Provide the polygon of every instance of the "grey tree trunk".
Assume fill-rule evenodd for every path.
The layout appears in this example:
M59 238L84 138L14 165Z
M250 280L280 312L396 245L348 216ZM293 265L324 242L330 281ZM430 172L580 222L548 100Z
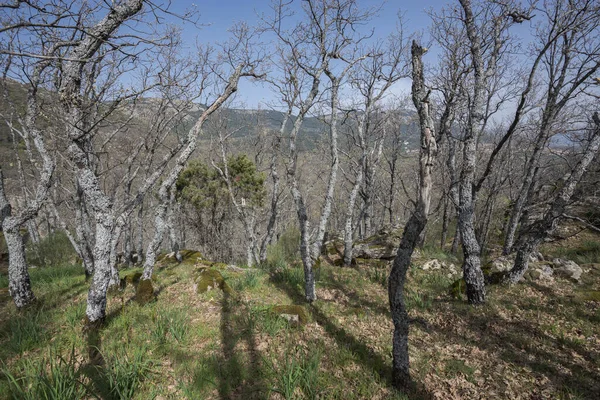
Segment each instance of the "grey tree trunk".
M143 231L144 206L142 202L139 207L138 210L136 222L137 222L137 234L135 247L136 249L137 258L136 262L141 264L144 260L143 249L144 249L143 244L144 242Z
M404 286L413 251L417 245L421 232L426 226L430 206L432 183L432 171L437 151L437 145L435 135L435 126L431 115L427 89L424 82L422 56L426 51L413 40L411 52L413 72L412 94L413 102L419 114L421 144L419 162L419 186L417 200L414 211L410 217L405 227L396 257L393 264L388 283L389 301L394 326L393 343L393 359L392 380L393 384L397 389L405 391L410 388L411 382L409 366L408 337L409 331L409 318L404 299Z
M593 134L589 143L582 157L566 179L563 186L552 203L549 209L544 215L542 219L534 222L523 231L520 238L516 257L514 265L505 278L506 282L514 284L521 280L528 268L529 256L543 241L546 238L553 233L559 220L563 214L572 197L576 187L600 148L600 117L597 112L593 115L594 129Z
M95 239L93 230L91 229L90 220L90 216L86 206L83 192L78 183L75 196L75 220L77 241L85 272L86 280L92 276L94 272L94 266L93 249L95 245Z
M356 177L348 202L345 216L344 235L344 249L343 260L345 266L351 266L352 261L354 226L353 220L354 218L354 209L359 190L362 183L363 173L363 169L362 165L364 160L364 153L363 153Z
M474 188L475 168L477 160L477 144L482 131L485 118L484 114L485 106L484 96L485 90L485 79L484 62L482 57L481 40L475 22L470 0L459 0L465 14L464 22L469 43L474 73L473 93L469 111L469 121L465 134L463 152L463 163L459 191L458 224L460 231L463 248L464 261L462 267L467 290L468 303L475 305L485 303L485 289L484 276L481 268L480 247L477 241L474 227L475 213L475 195Z
M97 213L96 220L96 240L94 250L94 260L95 270L90 283L86 311L86 316L88 324L95 324L104 321L106 314L106 306L107 302L106 295L111 279L111 270L110 259L112 244L112 237L114 225L113 217L109 214Z
M36 125L39 111L37 96L37 91L41 73L50 63L42 60L35 68L30 80L32 86L28 89L25 118L21 122L23 128L26 147L32 141L42 161L33 198L28 199L27 203L18 214L13 215L13 210L5 191L4 184L4 178L1 165L0 166L0 224L5 237L9 253L9 292L17 308L25 307L35 299L32 291L25 254L23 238L20 233L20 228L35 219L48 196L55 168L55 162L46 148L43 136ZM31 156L32 165L37 165Z
M513 206L508 225L503 248L503 255L509 254L512 250L519 224L526 204L530 198L531 190L538 168L538 164L549 135L549 130L542 127L538 135L534 149L532 154L528 161L526 169L526 173L522 180L522 182L517 199Z
M86 119L82 107L82 97L81 92L83 71L86 65L106 41L125 21L140 11L143 5L143 0L128 0L118 4L103 18L94 26L89 28L86 35L71 50L62 66L61 86L59 90L60 98L66 117L68 129L67 134L69 142L68 151L69 156L77 168L77 181L85 197L85 201L89 203L95 214L96 225L95 242L93 254L94 266L94 273L89 289L86 313L88 326L96 326L104 320L106 308L106 293L111 275L111 269L110 260L113 230L115 223L112 201L103 191L88 157L86 143L88 139L84 133L89 132L84 127Z
M340 77L335 77L327 68L325 72L329 78L332 84L331 91L331 117L329 123L329 135L330 143L331 163L325 200L323 205L318 227L312 246L312 258L317 259L320 255L324 237L331 210L335 188L337 180L337 174L339 165L338 148L338 119L339 97L339 91L342 78L348 70L347 68Z
M280 137L274 138L274 144L272 150L273 152L270 165L270 172L273 182L271 202L270 216L265 235L262 242L259 253L259 261L264 264L267 260L267 247L272 241L275 231L279 209L279 183L280 179L277 170L277 164L280 141ZM286 114L283 120L280 131L281 135L287 123L289 114Z
M31 286L30 278L25 257L25 252L23 238L19 231L18 219L12 216L12 208L7 199L4 188L4 177L0 166L0 222L8 250L9 258L9 266L8 270L9 278L9 293L13 300L17 308L22 308L32 303L35 299Z

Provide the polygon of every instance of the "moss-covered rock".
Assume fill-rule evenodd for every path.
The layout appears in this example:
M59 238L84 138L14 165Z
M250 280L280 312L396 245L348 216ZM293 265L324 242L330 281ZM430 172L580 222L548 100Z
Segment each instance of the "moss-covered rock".
M180 264L175 257L175 252L165 253L161 253L157 258L157 266L161 267L177 265L181 264L186 265L194 265L203 260L203 256L199 251L187 249L178 251L181 256L182 260Z
M151 279L140 280L137 286L135 299L140 305L144 305L155 299L154 289L152 283Z
M308 314L303 306L297 305L280 305L272 307L271 311L275 314L289 321L291 325L301 326L305 325L308 321Z
M219 271L215 269L201 269L195 281L197 287L196 291L200 294L217 288L228 294L232 294L232 290L223 277Z
M142 276L142 272L137 271L128 274L122 279L124 279L126 284L133 285L137 285L139 282Z

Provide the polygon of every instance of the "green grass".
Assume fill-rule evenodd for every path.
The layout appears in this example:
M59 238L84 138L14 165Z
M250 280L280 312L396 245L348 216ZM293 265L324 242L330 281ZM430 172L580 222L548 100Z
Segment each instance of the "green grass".
M600 263L600 241L587 240L576 247L570 247L554 246L546 252L550 258L562 258L572 260L579 264L596 263Z
M149 350L146 346L139 346L135 346L125 347L105 358L107 364L97 368L97 373L100 377L104 378L103 383L105 383L109 394L119 399L132 399L138 391L143 382L151 376L154 361L151 358ZM97 388L101 390L105 388Z
M386 284L389 267L361 264L356 268L342 268L321 264L317 286L318 300L309 305L304 302L304 279L302 266L278 260L258 269L241 272L223 271L224 278L235 291L231 295L215 289L198 295L193 288L194 265L157 268L154 286L159 292L157 301L141 307L132 300L136 289L132 286L109 296L106 322L94 341L82 334L87 291L81 266L66 266L31 269L32 285L40 303L27 311L18 312L10 302L0 304L0 398L132 398L220 399L227 398L361 399L372 398L407 399L390 387L392 321L389 314ZM594 288L558 281L548 287L529 283L509 287L495 286L488 289L488 305L474 308L448 294L452 280L441 271L425 271L415 267L408 269L405 296L410 319L425 321L411 326L409 343L413 378L421 389L409 398L422 398L450 384L460 398L489 398L492 392L508 398L537 393L539 382L545 382L544 391L551 398L577 399L591 398L600 384L594 371L600 353L598 299L588 293ZM308 315L307 325L295 327L271 310L280 305L302 305ZM98 349L104 360L103 365L88 366L89 347Z
M319 379L319 367L322 356L322 352L318 349L313 352L306 352L298 349L290 350L289 350L281 357L275 355L265 360L267 365L275 380L275 384L271 389L271 391L278 393L286 399L293 399L297 398L297 390L301 390L305 399L317 399L320 392L318 383Z
M13 398L31 400L45 399L59 400L83 398L88 393L88 389L83 382L73 348L66 358L60 355L54 349L46 356L33 360L25 360L19 370L12 372L4 366L1 371L8 382L10 392Z

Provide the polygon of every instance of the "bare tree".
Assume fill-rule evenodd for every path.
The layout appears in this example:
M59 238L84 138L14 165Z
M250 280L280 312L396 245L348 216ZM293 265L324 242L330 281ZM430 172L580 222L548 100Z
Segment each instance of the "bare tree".
M538 129L532 152L528 159L525 172L517 199L513 205L509 223L505 237L504 254L510 253L524 208L529 198L537 166L550 137L556 132L555 128L565 109L579 94L593 83L591 79L600 67L598 59L600 52L600 43L597 32L600 25L599 8L597 2L585 0L567 2L559 1L548 2L543 9L538 10L545 19L535 32L535 47L536 57L532 67L527 88L523 93L523 99L529 93L538 66L542 66L544 74L543 81L546 82L546 87L537 103L543 105L540 113ZM516 117L513 126L519 121Z
M392 376L394 386L400 390L407 390L410 386L409 359L408 346L409 318L404 299L404 285L412 254L427 223L431 200L432 180L432 171L437 153L437 142L440 136L436 138L434 121L429 100L430 90L426 87L424 79L422 57L426 50L413 40L411 51L412 57L412 98L419 115L420 129L419 182L417 199L414 210L406 224L394 263L389 278L389 303L394 325L393 344L393 363Z
M177 159L175 164L169 171L158 191L160 203L155 212L155 226L153 238L148 246L144 263L144 271L141 280L150 280L156 260L156 256L168 223L166 219L171 190L197 146L198 138L202 133L204 123L214 113L237 91L240 79L244 77L258 77L257 68L260 60L255 58L252 47L253 34L246 25L239 25L234 31L234 37L230 42L223 45L223 52L215 60L207 54L203 61L202 69L204 73L202 78L213 91L214 95L208 106L201 114L199 118L187 134L186 144ZM219 67L218 63L219 59L227 61ZM204 91L207 87L202 86L200 90ZM225 71L228 66L229 71Z
M578 184L586 172L588 167L592 161L597 155L600 148L600 117L596 111L592 118L591 134L581 157L571 171L565 178L561 188L545 213L542 218L526 226L519 240L517 253L514 265L505 278L505 282L516 284L523 276L527 270L529 261L529 256L547 237L553 233L559 220L564 214Z
M353 64L363 56L358 53L357 45L370 35L359 34L356 25L369 19L373 10L360 10L354 0L346 0L332 3L324 0L309 0L301 3L307 21L301 21L288 31L282 26L289 11L287 3L279 2L274 4L275 16L272 21L267 22L268 29L275 33L279 42L278 64L282 70L282 79L274 83L287 107L288 119L295 110L297 111L289 136L290 148L287 165L287 175L299 222L301 239L300 250L305 276L305 297L310 303L316 299L313 265L320 252L332 205L339 163L338 152L338 124L339 94L341 83ZM331 83L327 86L329 117L327 121L329 133L329 147L331 158L326 191L315 233L311 232L305 197L298 180L298 157L297 138L305 118L319 99L319 95L323 89L322 79L325 74Z

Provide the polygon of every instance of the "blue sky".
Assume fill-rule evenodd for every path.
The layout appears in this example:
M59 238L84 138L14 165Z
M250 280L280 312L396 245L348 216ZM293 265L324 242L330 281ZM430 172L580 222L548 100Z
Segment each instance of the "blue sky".
M227 30L237 22L244 21L251 25L256 25L259 21L258 15L263 14L271 15L270 0L251 1L237 0L211 0L192 2L177 0L173 0L170 10L181 15L194 4L199 14L198 22L205 25L199 29L191 24L183 27L184 40L192 49L196 41L203 43L213 43L228 38ZM371 23L375 31L374 38L385 38L395 30L398 20L398 12L402 13L404 22L404 30L406 35L418 32L426 33L431 21L426 12L431 9L438 9L449 4L459 5L457 0L388 1L384 2L373 0L358 0L359 6L367 8L381 6L381 10ZM265 85L257 84L246 80L240 83L240 89L236 99L240 107L248 108L267 107L266 103L270 102L274 97ZM410 90L410 81L405 80L398 83L391 91L395 94L401 96ZM435 48L426 57L425 62L435 63ZM299 4L300 0L293 0Z

